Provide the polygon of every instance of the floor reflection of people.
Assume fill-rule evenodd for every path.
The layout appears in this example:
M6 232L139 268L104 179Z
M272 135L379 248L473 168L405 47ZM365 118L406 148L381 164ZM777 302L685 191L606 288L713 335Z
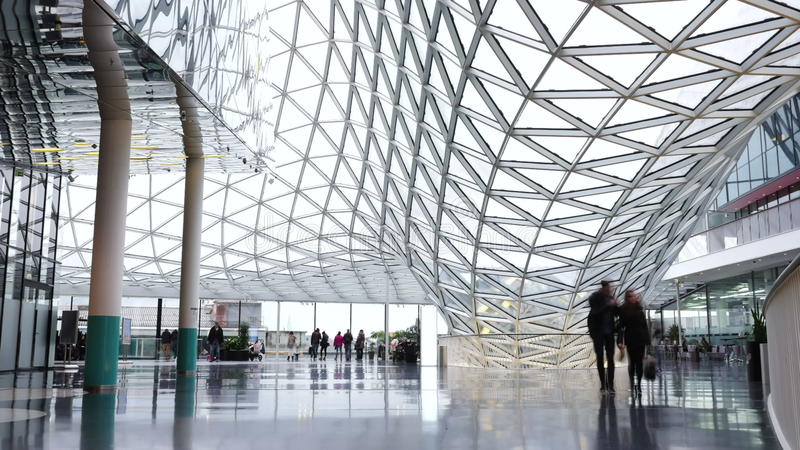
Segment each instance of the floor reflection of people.
M631 444L629 448L636 448L645 449L658 448L656 441L648 428L647 419L648 408L643 407L641 397L637 399L632 399L630 411Z
M221 367L218 365L209 365L209 372L208 377L206 380L206 386L207 390L210 400L221 397L222 382L221 373Z
M363 380L365 379L364 369L363 365L357 365L355 368L355 379L360 380L355 386L356 389L364 389L364 384Z
M321 382L319 385L319 389L323 390L328 388L327 382L328 376L327 369L327 365L322 365L320 369L320 378Z
M617 414L615 402L615 397L611 396L602 396L600 407L598 410L598 419L597 438L595 444L596 448L600 449L613 448L620 448L619 441L619 436L617 422Z

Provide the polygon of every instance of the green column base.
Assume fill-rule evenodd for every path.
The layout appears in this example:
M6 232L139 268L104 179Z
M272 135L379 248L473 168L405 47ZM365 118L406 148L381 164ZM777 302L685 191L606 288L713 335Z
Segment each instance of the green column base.
M179 328L178 333L178 344L177 367L178 372L192 372L196 371L197 363L197 346L198 330L195 328Z
M90 315L88 319L86 351L85 376L85 388L93 389L116 386L118 365L120 336L120 316L108 316Z

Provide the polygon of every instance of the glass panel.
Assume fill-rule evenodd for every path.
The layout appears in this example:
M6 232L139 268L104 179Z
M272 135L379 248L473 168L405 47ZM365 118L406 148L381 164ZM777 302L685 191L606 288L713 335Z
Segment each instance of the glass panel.
M314 327L314 304L302 302L281 302L280 309L280 324L279 322L281 350L283 351L289 331L293 332L297 339L299 353L304 354L310 345L310 337Z
M749 328L751 324L750 311L753 300L753 295L750 284L750 274L740 276L708 283L709 293L709 301L711 329L711 340L714 345L732 344L744 337L745 333L749 333Z
M341 303L317 303L317 326L321 332L325 331L329 335L330 352L333 353L333 340L337 332L341 332L343 336L350 325L350 305ZM378 320L382 320L381 316Z
M366 336L372 342L376 342L376 339L371 337L377 333L384 331L384 315L385 309L383 304L368 304L354 303L352 306L352 323L354 340L357 337L359 330L364 330Z
M708 328L706 304L705 289L700 290L688 296L681 300L681 321L684 332L684 337L690 345L696 345L703 336L707 336L708 332Z

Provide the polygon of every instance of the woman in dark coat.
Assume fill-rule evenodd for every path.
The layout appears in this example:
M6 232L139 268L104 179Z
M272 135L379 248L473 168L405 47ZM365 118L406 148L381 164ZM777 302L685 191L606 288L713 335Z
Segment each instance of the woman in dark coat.
M629 364L628 368L631 390L637 395L641 395L641 381L644 369L643 362L646 347L650 344L650 334L640 296L634 291L628 290L625 294L625 300L618 313L619 320L618 345L621 349L627 347ZM634 384L634 374L636 378L636 384Z

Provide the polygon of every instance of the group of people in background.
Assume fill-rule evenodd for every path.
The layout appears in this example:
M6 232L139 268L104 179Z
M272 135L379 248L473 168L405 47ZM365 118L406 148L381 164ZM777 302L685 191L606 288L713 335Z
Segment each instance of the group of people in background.
M601 289L591 295L588 300L590 308L587 324L596 357L596 365L601 386L601 393L615 394L614 377L615 368L614 361L615 333L616 337L616 344L620 351L627 349L629 362L628 371L632 393L637 396L641 396L641 382L644 372L644 360L646 348L650 343L650 334L640 297L634 290L626 290L623 305L619 305L617 300L613 295L613 287L610 282L601 281Z
M328 348L331 344L329 336L326 331L320 332L319 328L316 328L311 335L308 353L312 360L327 360ZM354 338L350 330L348 328L344 335L339 330L333 339L334 355L334 360L342 360L351 361ZM299 345L296 335L290 331L288 337L287 343L288 351L287 361L298 361L299 352ZM355 339L356 360L362 360L366 341L366 336L362 328Z
M174 357L177 358L178 346L178 331L174 329L171 333L169 329L165 329L161 334L160 338L162 354L166 360L170 360Z
M355 348L357 361L363 359L366 340L364 330L360 330L355 340L349 329L343 335L340 330L333 339L333 345L335 354L334 359L350 361L352 356L352 349ZM311 345L307 352L313 360L326 360L328 355L328 348L332 341L325 331L320 332L318 327L311 335ZM224 333L219 323L215 322L213 327L209 330L206 340L208 347L208 359L212 362L219 361L224 339ZM161 334L160 338L162 354L167 361L177 357L178 345L178 331L165 329ZM300 353L300 346L297 335L290 331L288 335L287 344L288 352L287 361L297 361Z

